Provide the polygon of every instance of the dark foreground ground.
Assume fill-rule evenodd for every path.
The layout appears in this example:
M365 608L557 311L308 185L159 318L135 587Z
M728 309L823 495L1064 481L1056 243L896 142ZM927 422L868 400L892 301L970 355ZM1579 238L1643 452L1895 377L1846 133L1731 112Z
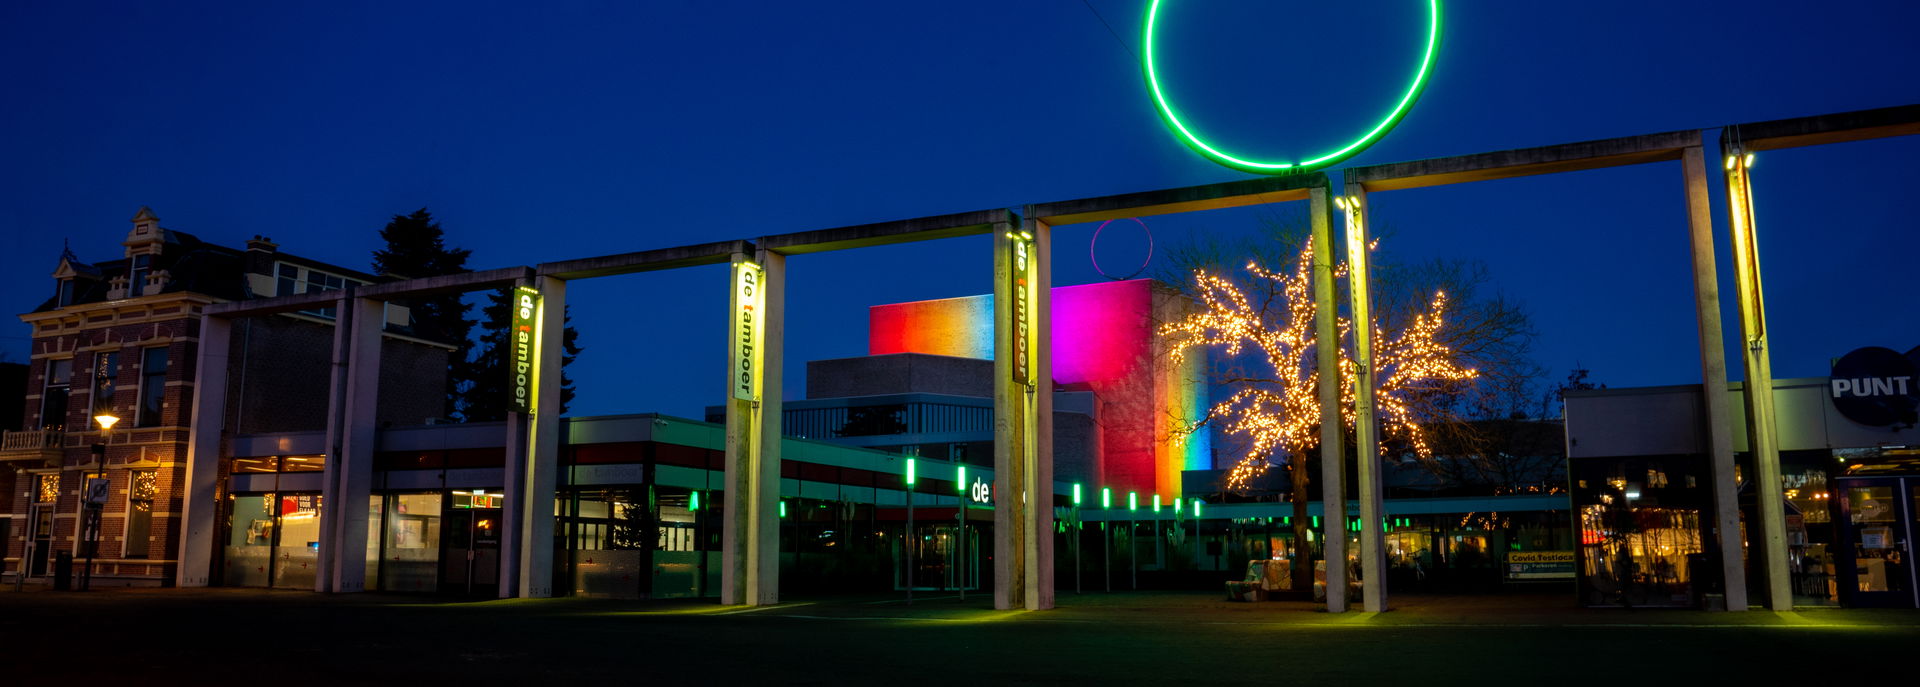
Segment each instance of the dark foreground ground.
M648 684L1054 684L1461 684L1915 684L1920 682L1920 612L1871 610L1723 613L1575 609L1561 596L1396 597L1391 613L1328 615L1302 603L1232 604L1201 592L1061 596L1059 610L996 613L984 597L922 599L911 607L881 597L804 599L756 610L671 602L619 602L577 599L452 602L441 598L213 589L0 593L0 672L6 684L79 683L140 675L142 684Z

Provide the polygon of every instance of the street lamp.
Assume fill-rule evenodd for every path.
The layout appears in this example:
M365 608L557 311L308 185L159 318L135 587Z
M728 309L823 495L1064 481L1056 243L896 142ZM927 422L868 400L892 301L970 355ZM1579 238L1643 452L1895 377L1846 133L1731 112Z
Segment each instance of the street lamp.
M121 419L109 413L102 413L93 417L100 428L99 440L91 446L92 452L100 477L87 479L83 485L84 522L87 530L85 538L88 543L85 567L82 573L80 591L90 590L91 575L100 537L101 519L107 489L105 484L106 450L112 428Z

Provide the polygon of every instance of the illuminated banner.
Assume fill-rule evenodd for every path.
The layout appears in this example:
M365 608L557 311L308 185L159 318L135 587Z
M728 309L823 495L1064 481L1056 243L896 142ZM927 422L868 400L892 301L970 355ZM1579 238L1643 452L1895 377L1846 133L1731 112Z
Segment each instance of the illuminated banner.
M538 337L536 331L540 319L541 295L537 290L526 287L517 287L513 293L513 304L511 310L511 324L508 335L509 362L508 366L509 406L513 412L531 413L534 409L537 345Z
M1537 551L1533 552L1508 552L1506 578L1515 580L1538 579L1573 579L1575 575L1575 556L1573 551Z
M1013 358L1011 366L1013 383L1032 386L1033 382L1031 332L1030 323L1033 309L1032 272L1030 256L1031 242L1020 236L1012 236L1010 242L1013 253L1011 274L1012 314Z
M761 288L764 272L760 266L750 262L739 262L734 265L733 291L732 296L733 314L730 341L730 384L733 398L750 401L759 401L762 368L760 354L763 332L762 312L764 303L764 293Z

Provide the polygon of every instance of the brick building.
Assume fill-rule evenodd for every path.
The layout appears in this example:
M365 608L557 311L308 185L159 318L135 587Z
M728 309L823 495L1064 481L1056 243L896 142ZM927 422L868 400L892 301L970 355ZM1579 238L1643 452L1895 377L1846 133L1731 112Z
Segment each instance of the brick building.
M93 580L102 584L170 584L175 577L201 309L212 303L340 289L392 279L282 253L272 241L257 236L242 249L218 245L163 227L150 208L140 208L119 258L86 264L69 251L58 262L51 296L20 317L33 331L24 387L4 390L25 399L17 431L6 431L0 450L0 539L4 541L6 581L48 582L61 553L94 560ZM334 314L330 308L251 319L233 328L230 345L239 360L227 384L228 410L225 427L237 432L296 431L325 425ZM384 385L378 414L384 424L418 425L443 415L444 377L453 347L414 330L407 307L388 305L384 335L393 341L382 361L382 374L401 383ZM83 493L90 477L109 481L100 515L97 549L89 551ZM313 456L307 469L323 470L324 457ZM101 416L117 418L110 428L102 428ZM229 466L221 466L222 495Z

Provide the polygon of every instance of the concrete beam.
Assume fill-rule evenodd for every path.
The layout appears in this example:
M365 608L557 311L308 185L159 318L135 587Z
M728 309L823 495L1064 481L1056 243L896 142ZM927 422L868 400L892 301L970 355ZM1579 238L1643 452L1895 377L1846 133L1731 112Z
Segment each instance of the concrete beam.
M1369 192L1407 189L1536 175L1559 173L1681 159L1684 148L1700 146L1700 135L1697 129L1610 139L1351 168L1343 171L1343 178Z
M754 250L752 242L741 240L725 241L658 249L604 256L543 263L534 268L538 275L568 280L728 263L736 253L751 255Z
M521 266L356 286L352 292L355 297L385 301L510 287L520 279L531 276L532 268ZM340 297L340 293L328 291L212 304L205 309L205 314L223 318L255 316L332 307Z
M962 213L793 233L763 237L758 240L760 248L787 255L822 252L984 234L992 230L997 223L1014 222L1012 213L1004 208Z
M1033 205L1028 207L1034 218L1055 226L1069 224L1229 208L1308 199L1308 189L1326 187L1327 181L1324 173L1313 173L1266 177L1180 188L1130 193Z
M1761 151L1920 134L1920 104L1891 107L1742 124L1726 127L1722 135L1722 150L1729 149L1736 143L1747 151Z

